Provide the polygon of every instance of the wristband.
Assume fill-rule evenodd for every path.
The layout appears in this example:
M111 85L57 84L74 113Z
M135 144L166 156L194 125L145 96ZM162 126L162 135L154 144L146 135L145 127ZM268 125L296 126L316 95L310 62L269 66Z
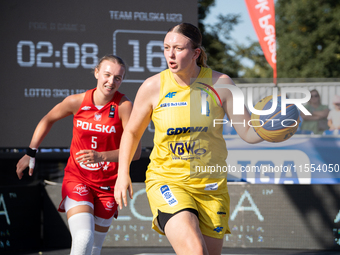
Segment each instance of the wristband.
M26 150L26 155L27 155L33 158L35 157L37 150L38 149L33 148L32 150L29 146Z

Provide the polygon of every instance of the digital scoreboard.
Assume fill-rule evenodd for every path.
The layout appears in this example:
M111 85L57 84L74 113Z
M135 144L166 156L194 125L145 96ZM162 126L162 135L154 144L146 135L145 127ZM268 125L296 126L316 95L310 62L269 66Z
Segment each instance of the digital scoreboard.
M132 102L139 87L145 79L167 68L167 64L163 55L163 38L170 27L182 22L189 22L197 25L198 8L196 0L161 2L154 0L136 1L138 0L116 1L103 0L99 1L80 0L47 2L42 0L36 0L24 1L14 0L1 2L1 38L0 42L1 50L1 90L0 97L2 122L0 136L0 148L19 148L28 146L35 128L41 118L55 105L69 95L83 92L96 86L96 81L93 75L93 70L99 58L107 54L114 54L120 56L126 63L128 67L126 78L120 89ZM68 117L56 123L41 145L41 147L69 147L72 135L72 117ZM142 140L143 147L153 147L153 133L151 127L146 130Z

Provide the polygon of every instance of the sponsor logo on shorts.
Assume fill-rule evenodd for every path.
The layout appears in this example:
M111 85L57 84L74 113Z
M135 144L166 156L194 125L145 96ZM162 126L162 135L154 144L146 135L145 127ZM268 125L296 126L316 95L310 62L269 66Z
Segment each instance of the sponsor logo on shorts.
M169 206L173 206L178 204L178 201L177 200L171 191L168 185L163 185L160 189L162 195L165 200L169 205Z
M86 185L80 184L76 185L73 189L73 193L76 193L80 195L80 196L84 196L90 193L89 192L89 191Z
M223 229L223 227L218 227L213 230L216 231L218 233L222 231Z
M217 214L223 216L221 217L225 217L226 216L226 212L224 212L218 211Z
M211 184L206 184L206 186L204 190L208 190L212 191L213 190L217 190L218 188L218 183L209 183Z
M104 209L111 211L114 206L115 203L113 202L108 201L106 204L106 208Z

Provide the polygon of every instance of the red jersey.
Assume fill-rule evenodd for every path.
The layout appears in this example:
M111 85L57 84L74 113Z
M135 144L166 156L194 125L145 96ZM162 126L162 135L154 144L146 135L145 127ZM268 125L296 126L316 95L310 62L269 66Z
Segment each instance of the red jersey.
M114 150L119 148L121 137L123 130L122 123L119 117L118 111L119 103L124 94L116 91L111 101L104 106L99 111L93 103L93 94L96 89L85 91L85 96L81 105L78 111L74 116L73 121L73 136L70 149L70 156L65 170L64 181L70 181L75 179L79 180L88 185L97 188L102 187L113 187L117 178L118 162L103 162L91 164L79 164L76 159L77 157L76 153L82 150L95 150L99 152Z

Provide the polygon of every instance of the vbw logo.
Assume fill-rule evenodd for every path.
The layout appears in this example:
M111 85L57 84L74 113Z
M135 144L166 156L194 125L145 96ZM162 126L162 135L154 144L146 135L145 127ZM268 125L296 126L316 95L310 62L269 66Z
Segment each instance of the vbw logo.
M195 146L200 142L196 141L198 140L192 141L187 140L189 141L175 142L169 142L168 145L169 149L172 153L172 158L175 159L181 159L185 160L193 158L195 156L194 154L194 150Z
M164 97L167 98L173 98L177 92L170 92Z

